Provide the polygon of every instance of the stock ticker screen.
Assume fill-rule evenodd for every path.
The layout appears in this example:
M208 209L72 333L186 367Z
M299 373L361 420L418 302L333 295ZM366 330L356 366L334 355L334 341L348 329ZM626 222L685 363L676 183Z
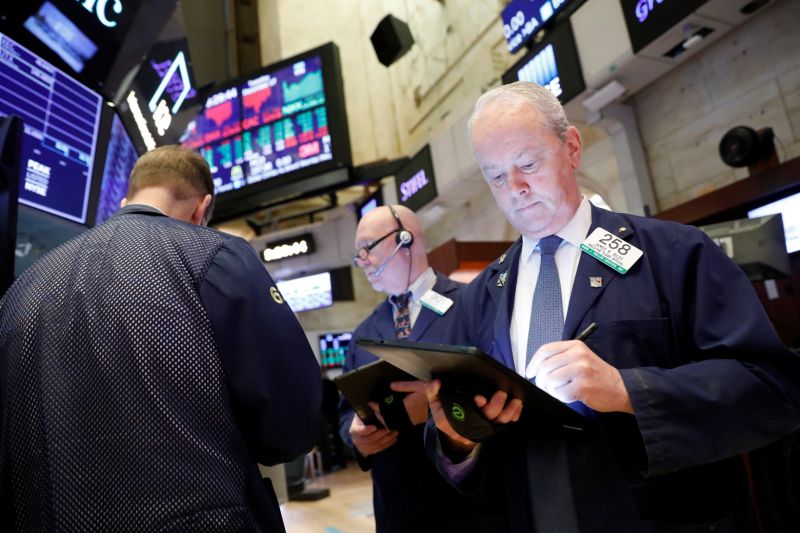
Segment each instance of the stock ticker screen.
M191 129L183 145L200 149L214 176L216 194L220 194L332 159L332 153L323 81L321 56L313 55L285 67L258 76L208 97L204 111Z
M94 224L98 225L112 216L120 207L120 202L126 196L129 176L138 157L138 152L122 121L117 114L114 114L110 132L101 186L98 198Z
M339 368L343 366L345 362L346 356L352 337L352 333L348 332L342 333L328 333L319 335L319 341L321 364L322 368Z
M102 100L100 96L0 32L0 115L18 114L24 122L19 202L81 224L86 223L90 184L97 140Z

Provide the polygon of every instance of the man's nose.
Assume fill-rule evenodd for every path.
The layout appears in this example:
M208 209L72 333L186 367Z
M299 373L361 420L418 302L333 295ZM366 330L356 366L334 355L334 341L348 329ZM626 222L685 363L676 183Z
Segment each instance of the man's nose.
M517 168L513 167L508 174L508 186L512 193L516 195L526 194L531 190L524 174Z

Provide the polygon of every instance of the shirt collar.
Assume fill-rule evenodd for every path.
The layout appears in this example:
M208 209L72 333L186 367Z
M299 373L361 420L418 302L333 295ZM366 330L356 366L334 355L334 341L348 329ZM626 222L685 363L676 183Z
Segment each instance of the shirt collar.
M124 208L120 208L115 214L115 216L118 215L131 213L148 214L157 214L167 216L163 211L156 207L146 204L127 204Z
M560 230L555 234L577 248L585 239L591 226L591 207L590 203L586 197L582 195L582 199L575 213L568 223ZM540 239L533 239L523 236L522 241L521 259L529 260Z
M417 301L429 290L433 289L436 282L436 276L431 266L429 267L411 283L408 289L411 293L410 301Z

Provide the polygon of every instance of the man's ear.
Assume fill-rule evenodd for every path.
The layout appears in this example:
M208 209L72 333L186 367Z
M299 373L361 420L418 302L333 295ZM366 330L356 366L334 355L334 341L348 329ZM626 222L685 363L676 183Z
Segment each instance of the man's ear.
M580 165L582 153L582 144L579 131L575 126L570 126L566 133L566 138L565 142L568 148L570 162L573 169L577 169Z
M120 208L122 208L126 207L127 203L128 203L127 198L128 197L124 197L120 202Z
M191 215L190 219L193 224L205 226L209 220L205 220L205 216L209 206L210 206L212 199L212 194L205 194L197 203L194 210Z

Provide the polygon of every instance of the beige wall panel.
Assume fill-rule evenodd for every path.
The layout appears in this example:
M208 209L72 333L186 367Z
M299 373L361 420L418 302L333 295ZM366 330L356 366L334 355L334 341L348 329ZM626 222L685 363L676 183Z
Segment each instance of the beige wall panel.
M767 9L738 30L726 35L699 57L699 61L705 70L709 89L715 106L723 106L737 99L768 81L800 64L800 2L793 0L784 0Z
M799 64L777 78L777 82L783 99L788 119L790 123L793 135L792 139L779 139L785 144L800 140L800 64ZM800 46L797 52L800 55Z
M633 97L634 108L639 122L642 141L646 146L672 135L684 125L701 117L712 110L712 99L706 83L702 66L694 61L673 70Z

